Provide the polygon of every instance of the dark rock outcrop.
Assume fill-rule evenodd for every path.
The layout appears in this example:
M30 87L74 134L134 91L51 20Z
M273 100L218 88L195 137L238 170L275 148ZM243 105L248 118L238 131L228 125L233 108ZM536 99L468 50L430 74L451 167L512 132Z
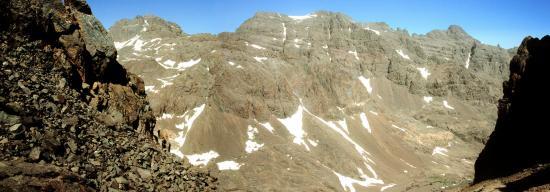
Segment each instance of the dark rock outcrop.
M510 76L508 81L504 82L504 96L499 102L499 115L495 129L483 150L480 154L475 165L475 183L490 179L507 176L525 169L541 164L550 163L550 154L547 150L550 145L548 123L548 110L550 106L548 102L550 95L546 89L550 82L547 75L550 70L550 36L546 36L541 39L529 37L525 38L514 57L510 63Z
M193 168L157 145L157 140L152 134L155 120L146 98L143 81L137 76L127 72L116 60L117 52L108 33L92 14L85 0L45 0L9 0L0 2L0 106L0 191L106 191L129 190L152 191L208 191L216 189L216 179L205 170Z

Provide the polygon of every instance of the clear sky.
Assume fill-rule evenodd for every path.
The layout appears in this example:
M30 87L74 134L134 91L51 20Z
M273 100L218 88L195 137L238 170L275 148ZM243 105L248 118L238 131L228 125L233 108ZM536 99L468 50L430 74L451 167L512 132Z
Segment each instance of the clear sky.
M233 32L239 25L259 11L277 12L289 15L304 15L311 12L322 10L341 12L360 22L384 21L394 28L398 27L406 29L411 33L425 34L433 29L445 29L452 24L460 25L472 36L485 43L495 45L499 44L505 48L517 47L523 38L528 35L539 37L550 33L550 0L388 0L236 0L96 0L88 0L93 12L107 28L114 24L118 20L125 18L132 18L138 15L156 15L180 25L185 32L190 34L207 33Z

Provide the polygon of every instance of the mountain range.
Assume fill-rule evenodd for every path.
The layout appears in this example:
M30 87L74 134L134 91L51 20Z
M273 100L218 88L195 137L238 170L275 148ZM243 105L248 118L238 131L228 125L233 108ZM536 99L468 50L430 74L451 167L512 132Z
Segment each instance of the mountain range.
M209 169L219 178L220 189L224 191L252 190L257 191L435 191L469 184L473 179L474 163L496 124L498 101L503 91L502 84L510 75L508 64L515 51L481 43L458 26L452 24L447 30L435 30L423 35L408 33L405 29L393 28L382 22L364 23L358 22L341 13L320 11L302 16L290 16L278 13L258 13L243 23L236 31L217 34L186 34L178 25L155 16L140 16L119 21L108 30L118 53L117 59L125 68L143 79L150 104L156 118L154 133L171 152L194 165Z

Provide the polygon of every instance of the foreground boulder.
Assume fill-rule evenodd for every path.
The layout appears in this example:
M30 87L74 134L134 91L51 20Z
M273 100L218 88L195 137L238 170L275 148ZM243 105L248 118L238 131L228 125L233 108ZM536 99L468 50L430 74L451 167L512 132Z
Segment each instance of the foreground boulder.
M110 191L123 190L156 191L210 191L216 189L216 179L205 170L194 168L161 148L152 132L156 122L146 99L143 80L127 71L116 61L116 50L106 31L93 15L87 3L81 0L68 0L62 1L50 0L42 1L11 0L0 2L0 106L0 191Z
M499 102L499 115L495 129L475 164L475 177L474 184L482 181L511 175L522 170L544 164L550 163L550 153L546 152L550 145L548 123L548 110L550 106L547 101L550 95L546 89L550 83L547 74L550 69L550 35L541 39L529 37L525 38L514 57L510 63L510 79L503 84L504 90L504 96ZM522 181L524 186L537 186L543 183L550 183L548 171L543 171L537 174L546 174L542 181L540 176L536 179Z

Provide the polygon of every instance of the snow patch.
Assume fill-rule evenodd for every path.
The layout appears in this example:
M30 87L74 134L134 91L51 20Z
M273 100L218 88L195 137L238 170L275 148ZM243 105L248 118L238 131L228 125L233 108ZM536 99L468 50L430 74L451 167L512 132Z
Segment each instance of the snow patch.
M379 114L379 113L372 111L368 111L372 114L378 116Z
M251 153L257 151L262 147L264 146L264 143L260 144L256 142L251 140L247 140L245 144L246 146L245 145L245 150L247 153Z
M359 58L356 50L352 51L350 51L352 50L348 51L348 53L354 55L354 56L356 60L361 60Z
M449 151L445 148L441 147L435 147L432 152L432 155L436 155L436 154L445 156L449 156L446 153Z
M247 146L243 149L248 153L251 153L257 151L262 147L265 145L263 143L261 144L254 141L255 135L258 134L258 128L254 127L253 127L249 125L248 127L248 131L246 132L248 136L248 142L247 140L245 144Z
M433 102L433 97L429 96L424 96L423 98L424 102L428 103L429 104L432 100Z
M158 120L171 119L175 116L173 114L163 113L161 117L159 118L156 119Z
M162 61L162 58L157 58L154 60L161 65L163 68L168 69L172 69L180 71L182 71L195 65L201 62L201 58L195 59L191 59L188 61L181 62L179 63L175 63L177 62L170 59L169 59L161 63L160 62L161 59Z
M399 49L400 50L395 50L401 57L405 59L410 60L410 57L403 52L403 50Z
M190 131L194 122L200 115L204 110L206 105L202 103L202 105L191 110L192 111L192 115L191 116L190 111L185 112L183 115L179 116L176 117L180 118L184 118L183 122L179 124L175 125L176 128L181 130L177 138L175 138L176 143L181 147L184 145L186 138L187 135ZM182 131L186 128L188 128L184 131Z
M426 81L428 77L431 73L430 74L427 68L417 68L417 71L418 69L422 77L423 77Z
M126 47L129 42L131 42L131 40L135 38L135 39L139 38L139 35L137 35L132 38L126 41L122 42L116 42L115 40L114 45L117 50L121 50L119 49Z
M222 162L218 162L217 164L218 170L239 170L239 169L241 166L242 165L234 161L224 161Z
M372 133L372 131L367 118L366 114L364 112L360 114L360 119L363 127L367 129L369 133Z
M235 64L234 62L230 61L227 63L232 66L236 65Z
M302 42L302 40L300 39L294 39L294 45L296 48L300 48L301 47L298 43Z
M157 80L162 82L161 88L167 87L168 86L173 85L173 82L172 82L175 78L179 76L179 74L176 74L176 75L168 77L162 78L157 79Z
M400 160L410 167L413 168L418 168L413 165L402 159L400 159Z
M294 136L293 142L296 144L300 145L304 145L307 150L309 151L309 147L305 142L303 138L304 138L306 134L303 129L303 121L302 123L303 113L304 109L302 105L299 105L297 110L293 115L283 119L278 119L285 127L289 132L291 134Z
M443 103L444 107L448 109L454 110L454 107L450 106L446 100L444 100Z
M217 152L211 150L211 151L205 153L199 154L186 155L185 157L189 160L189 163L196 166L201 165L202 165L206 166L210 160L211 160L220 156L219 155Z
M160 90L156 90L155 87L156 86L145 86L145 91L152 93L158 93L159 91Z
M363 76L359 76L358 78L363 85L367 90L367 91L370 95L372 93L372 89L373 89L370 83L370 79L366 78Z
M380 35L380 31L372 29L368 27L363 28L366 30L368 30L373 32L377 35Z
M258 62L262 63L262 62L267 60L267 57L254 57L254 59Z
M287 33L287 29L284 22L283 24L282 22L283 30L283 42L286 41Z
M393 124L392 123L392 127L397 129L403 132L406 132L406 130L397 126Z
M261 125L270 132L273 133L274 129L269 122L265 122L267 123L258 123Z
M263 47L255 44L250 44L250 46L256 49L263 50L267 49Z
M468 69L470 64L471 54L472 53L469 53L466 61L465 68Z
M345 191L355 192L356 190L353 184L358 185L365 187L368 187L373 186L377 184L385 184L382 180L374 178L371 178L364 174L360 175L361 180L354 179L343 175L334 171L333 172L338 178L342 187Z
M336 121L337 124L345 131L349 134L349 132L345 118L344 120Z
M305 108L303 108L303 111L307 112L309 114L314 117L319 121L326 125L334 131L341 135L344 139L354 146L354 147L361 157L366 161L368 161L374 164L374 163L371 159L366 156L371 154L368 152L352 139L350 138L348 134L347 134L341 129L337 127L334 123L328 122L321 118L315 115ZM302 103L301 100L300 98L300 103Z
M294 20L299 22L303 20L317 17L317 15L315 14L307 14L309 15L299 16L287 16L290 18Z
M308 142L314 147L318 146L318 143L316 141L309 139L308 138Z

